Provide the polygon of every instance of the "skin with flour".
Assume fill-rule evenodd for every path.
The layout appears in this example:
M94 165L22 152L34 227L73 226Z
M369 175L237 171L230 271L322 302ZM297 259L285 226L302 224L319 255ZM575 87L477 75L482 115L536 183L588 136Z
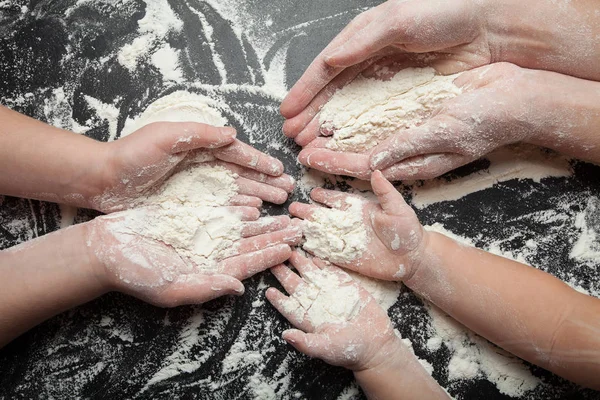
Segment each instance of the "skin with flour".
M242 279L286 260L299 234L287 218L254 222L260 215L258 208L245 206L230 211L245 222L234 243L235 252L213 259L215 272L206 273L158 240L130 232L117 234L114 227L114 220L124 216L118 213L69 228L0 252L0 281L11 283L0 291L0 346L47 318L95 298L109 291L121 291L162 306L202 302L222 295L243 293ZM165 179L197 159L193 153L208 152L220 169L225 162L229 174L235 174L236 192L227 202L232 206L239 204L260 205L260 198L273 199L268 193L283 193L278 197L282 200L293 187L293 180L282 173L283 167L280 162L236 140L234 129L187 122L158 122L148 125L117 142L105 143L49 126L0 106L0 118L3 122L0 132L0 193L91 208L106 212L125 210L136 204L140 196L151 196L163 189ZM240 176L253 181L255 186L246 187L238 181ZM153 210L147 210L146 219L154 220ZM45 143L34 147L32 143Z
M497 147L510 143L523 142L544 146L583 160L600 162L592 149L600 145L594 128L598 125L599 84L585 79L598 80L600 71L594 61L600 53L596 38L600 24L595 2L588 0L565 2L559 6L540 0L521 10L522 5L512 0L475 2L458 0L440 4L432 1L389 1L362 14L349 24L313 62L282 103L281 110L287 120L284 126L284 133L306 147L298 157L302 163L320 170L368 179L373 170L381 170L388 179L424 179L438 176L478 158ZM429 64L445 75L494 63L491 67L476 68L455 81L464 93L440 107L432 119L422 126L407 130L379 145L370 155L326 150L326 140L321 138L318 111L334 94L360 74L368 74L376 67L402 68ZM526 70L516 66L541 69Z
M266 295L271 304L297 328L284 331L283 338L298 350L310 356L319 358L330 364L341 366L352 370L356 379L369 399L448 399L447 395L427 372L410 350L395 333L387 314L363 287L342 270L316 258L310 260L295 252L290 259L300 276L282 264L271 270L290 296L285 295L273 288L267 290Z
M400 280L415 292L432 302L464 325L513 354L584 386L599 389L597 378L599 373L600 347L600 300L580 293L551 275L531 267L459 243L439 233L424 230L413 211L404 201L402 197L380 172L374 172L370 183L381 204L365 203L363 211L375 217L364 219L372 233L369 249L375 248L379 250L378 259L386 259L386 263L373 263L373 250L366 250L362 256L342 266L379 279ZM304 205L298 208L308 218L314 214L314 206ZM323 199L322 189L315 189L313 199ZM337 201L341 203L348 194L337 193ZM530 287L536 287L536 296L530 297ZM402 271L397 268L400 264L404 265Z

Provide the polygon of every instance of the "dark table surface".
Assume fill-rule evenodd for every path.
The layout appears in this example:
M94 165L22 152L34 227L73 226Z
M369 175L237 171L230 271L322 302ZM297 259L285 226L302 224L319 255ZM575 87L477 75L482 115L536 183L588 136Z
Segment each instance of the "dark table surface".
M138 36L137 21L145 15L146 3L140 0L0 1L0 102L27 115L71 130L77 124L88 128L85 134L98 140L109 140L114 133L107 119L85 99L87 95L118 108L117 139L127 118L138 114L155 99L178 89L202 93L228 104L224 112L232 125L239 129L239 136L284 161L288 172L298 179L303 171L296 162L297 146L282 137L277 95L264 88L275 76L290 88L317 53L357 14L379 2L348 0L323 1L255 0L226 1L168 0L171 8L184 25L158 39L181 51L182 83L167 82L148 59L141 60L133 72L118 63L118 50ZM352 373L300 355L279 338L289 324L264 301L264 288L278 283L267 271L245 282L247 291L243 297L219 299L201 306L160 309L119 294L110 294L49 320L0 350L0 399L27 398L155 398L242 399L251 398L312 399L363 398L354 387ZM457 234L473 239L479 247L502 238L505 251L518 251L530 239L538 240L536 250L528 253L527 261L560 277L571 276L584 286L598 281L599 268L581 266L568 255L579 230L572 223L559 225L531 217L536 213L555 210L559 204L569 204L559 211L572 221L600 191L600 168L572 161L573 176L545 179L541 182L510 180L451 202L437 203L417 211L424 225L439 222ZM448 348L428 352L423 331L429 324L429 315L417 297L405 289L388 313L403 336L411 340L417 355L434 365L434 377L458 399L508 399L486 378L448 382ZM0 196L0 250L59 229L62 214L57 204ZM531 372L545 382L524 397L535 399L600 399L598 393L582 389L532 365ZM448 179L488 168L485 159L449 175ZM82 222L94 217L96 213L79 209L74 222ZM180 365L179 370L164 376L166 365ZM270 206L266 210L272 214L284 213L286 208ZM291 200L307 198L299 189Z

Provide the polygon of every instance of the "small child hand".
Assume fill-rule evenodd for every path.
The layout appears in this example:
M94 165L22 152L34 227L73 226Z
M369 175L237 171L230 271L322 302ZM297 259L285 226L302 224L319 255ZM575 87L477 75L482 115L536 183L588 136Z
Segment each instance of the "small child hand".
M268 288L266 295L271 304L298 329L285 330L282 337L298 350L309 356L319 358L330 364L344 367L357 371L374 368L385 362L391 353L395 353L403 345L395 334L387 314L364 288L341 269L315 258L312 261L296 252L292 252L290 262L299 272L301 276L297 275L286 266L280 265L270 269L289 294L287 297L275 288Z
M311 199L337 210L347 211L352 207L362 207L362 225L359 220L352 224L352 229L358 229L354 226L365 226L364 239L357 243L351 243L350 237L342 237L341 249L334 249L333 238L327 237L323 239L322 248L312 248L304 246L306 250L335 264L358 272L364 275L379 279L396 281L409 279L417 269L427 246L428 236L411 207L407 205L400 193L383 176L380 171L376 171L371 178L371 184L379 202L368 201L357 195L317 188L311 192ZM319 210L328 210L319 206L293 202L290 206L290 214L309 221L316 221ZM352 257L340 255L340 253L348 253L347 246L356 246L352 251ZM306 227L305 236L309 237L309 229ZM326 229L326 227L318 227L314 229Z

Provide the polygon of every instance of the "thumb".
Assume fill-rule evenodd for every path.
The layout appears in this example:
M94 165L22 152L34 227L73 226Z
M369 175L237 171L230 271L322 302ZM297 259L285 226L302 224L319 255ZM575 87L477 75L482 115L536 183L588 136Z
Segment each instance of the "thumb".
M290 329L283 332L283 339L299 351L311 357L325 359L331 343L327 337L319 334L305 333L296 329Z
M371 185L374 193L375 193L384 212L389 215L405 215L407 204L401 194L396 189L384 176L380 171L375 171L371 177Z
M333 50L330 54L325 56L325 62L333 67L347 67L358 64L370 58L376 53L382 49L390 45L396 41L396 35L394 30L390 29L388 24L384 19L389 16L385 13L376 18L363 28L354 33L345 43Z
M206 302L225 295L242 295L245 290L243 284L238 280L230 276L222 274L209 275L205 274L189 274L180 276L160 294L162 302L170 306L189 304L198 304Z
M152 142L166 153L171 154L187 151L200 148L215 148L222 147L231 143L235 140L236 134L235 128L227 127L217 127L201 123L189 122L157 122L148 125L141 129L145 130L145 141Z

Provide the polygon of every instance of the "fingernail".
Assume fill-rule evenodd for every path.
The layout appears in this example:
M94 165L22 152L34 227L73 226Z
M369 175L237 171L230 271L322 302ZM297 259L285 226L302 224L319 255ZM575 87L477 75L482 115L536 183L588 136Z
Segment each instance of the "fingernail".
M222 135L227 137L230 138L235 137L237 133L235 129L230 127L221 127L219 130Z

